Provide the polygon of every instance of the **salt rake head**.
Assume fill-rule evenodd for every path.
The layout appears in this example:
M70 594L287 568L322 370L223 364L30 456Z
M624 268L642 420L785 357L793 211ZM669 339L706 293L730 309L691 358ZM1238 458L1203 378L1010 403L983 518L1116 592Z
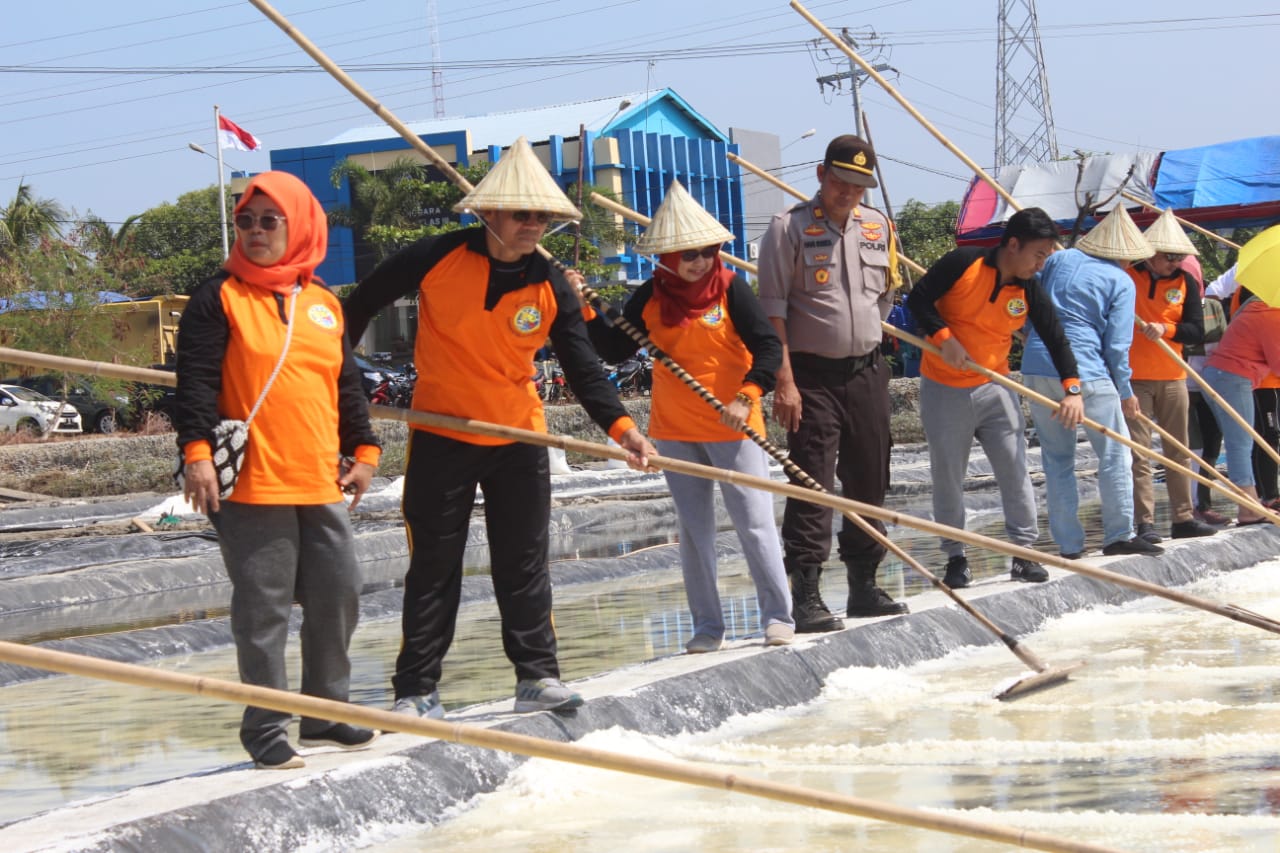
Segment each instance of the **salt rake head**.
M1019 679L1011 685L995 695L996 700L1008 701L1022 697L1035 692L1056 686L1067 681L1071 673L1084 667L1087 663L1082 660L1065 666L1045 669L1033 675Z

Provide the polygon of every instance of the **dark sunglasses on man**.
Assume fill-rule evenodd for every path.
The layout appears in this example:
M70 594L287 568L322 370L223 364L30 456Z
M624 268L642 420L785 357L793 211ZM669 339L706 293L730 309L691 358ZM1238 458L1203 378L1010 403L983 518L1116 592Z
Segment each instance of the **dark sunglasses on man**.
M720 252L720 245L713 245L698 249L694 249L686 250L681 253L681 260L687 263L692 262L700 257L706 259L711 259L717 256Z
M246 213L235 214L234 221L236 228L246 231L251 230L256 224L264 231L275 231L280 223L287 221L284 215L267 214L256 216Z
M518 223L527 223L532 218L539 224L547 224L552 220L553 216L551 213L543 211L518 210L511 213L511 218Z

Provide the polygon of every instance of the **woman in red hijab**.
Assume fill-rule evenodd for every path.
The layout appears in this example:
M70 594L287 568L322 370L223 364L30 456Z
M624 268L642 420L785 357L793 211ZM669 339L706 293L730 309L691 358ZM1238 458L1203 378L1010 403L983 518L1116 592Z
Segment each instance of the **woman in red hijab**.
M654 370L649 433L662 455L768 478L765 452L742 434L745 425L765 435L760 397L773 388L775 372L781 363L782 345L748 283L724 268L719 257L720 245L733 236L696 203L676 181L636 247L638 252L659 255L657 271L630 299L623 312L626 319L726 405L720 415L667 369ZM688 653L712 652L723 646L725 623L716 582L716 521L714 485L711 481L666 471L665 475L678 514L683 575L693 622L693 635L686 645ZM793 639L795 621L770 495L759 490L721 482L724 504L737 532L757 594L766 645L784 645ZM637 345L627 336L597 317L587 325L593 344L608 362L632 355Z
M231 624L242 682L288 690L284 655L292 601L302 606L303 694L347 701L350 666L347 649L358 618L358 595L362 584L343 492L353 493L352 508L368 486L381 454L345 333L340 302L314 274L328 247L325 213L302 181L287 173L269 172L253 177L234 211L236 240L222 272L197 286L180 321L177 354L176 438L184 461L184 497L214 524L232 587ZM244 710L240 740L259 768L288 769L305 764L288 741L289 714L251 707ZM223 418L250 422L243 466L228 495L214 464L214 430ZM299 744L359 749L375 740L377 732L323 720L302 718Z

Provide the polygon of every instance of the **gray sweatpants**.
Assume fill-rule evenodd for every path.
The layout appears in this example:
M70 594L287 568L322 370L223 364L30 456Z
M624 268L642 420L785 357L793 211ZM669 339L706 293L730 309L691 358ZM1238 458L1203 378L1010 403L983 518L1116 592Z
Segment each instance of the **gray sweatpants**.
M303 615L301 630L302 673L301 693L344 702L348 697L350 666L347 649L358 620L358 598L362 583L346 506L342 501L327 505L250 505L224 501L211 520L217 530L224 563L233 587L230 616L241 682L288 691L285 652L292 602L299 601ZM258 758L277 741L286 739L290 714L250 707L243 714L240 739L251 756ZM317 734L330 726L331 722L304 717L299 727L302 737Z
M934 521L963 530L965 523L963 489L973 438L977 438L987 457L1000 490L1007 538L1014 544L1030 547L1039 536L1035 498L1026 463L1025 420L1016 395L1010 390L991 382L969 388L953 387L922 377L920 388L920 413L929 448L933 489L932 498ZM940 546L947 558L964 554L964 544L943 536Z
M683 576L695 633L723 639L725 626L717 585L714 481L668 471L664 473L677 511ZM739 537L756 590L762 628L778 622L793 627L792 602L770 495L757 489L720 482L724 504ZM760 477L769 477L765 451L750 441L692 442L657 440L661 455Z

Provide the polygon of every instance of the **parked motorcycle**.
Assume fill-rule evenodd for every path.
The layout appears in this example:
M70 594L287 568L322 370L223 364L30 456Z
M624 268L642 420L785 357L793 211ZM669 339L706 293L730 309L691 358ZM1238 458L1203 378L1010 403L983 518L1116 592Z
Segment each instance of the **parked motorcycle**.
M607 370L608 377L618 390L620 397L639 396L650 393L652 385L652 359L642 350Z
M570 395L563 371L557 360L539 360L535 365L534 384L540 398L546 402L558 402L567 401Z

